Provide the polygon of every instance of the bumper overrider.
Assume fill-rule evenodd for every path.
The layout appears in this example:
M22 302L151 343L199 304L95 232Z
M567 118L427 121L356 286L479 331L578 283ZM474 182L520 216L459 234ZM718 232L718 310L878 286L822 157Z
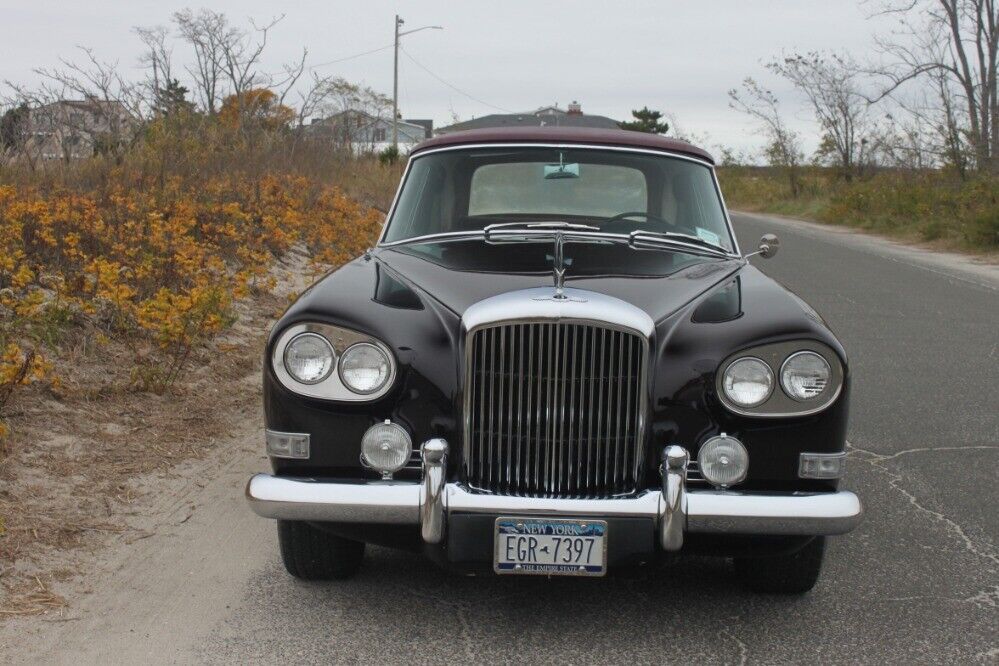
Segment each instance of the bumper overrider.
M836 535L852 531L862 520L862 505L857 495L848 491L813 493L774 493L686 488L687 451L679 446L667 446L663 453L663 480L661 489L649 490L630 498L580 499L512 496L472 492L459 483L446 481L448 445L443 439L433 439L422 446L423 477L421 482L293 478L259 474L250 479L245 493L253 511L260 516L275 519L320 522L419 526L424 543L443 544L450 517L465 515L543 516L553 518L649 518L655 527L658 544L665 551L680 551L686 533L803 536Z

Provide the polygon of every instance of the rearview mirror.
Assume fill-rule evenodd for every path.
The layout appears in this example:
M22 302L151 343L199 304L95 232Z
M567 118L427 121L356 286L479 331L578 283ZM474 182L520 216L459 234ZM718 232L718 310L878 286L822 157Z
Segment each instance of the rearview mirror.
M774 234L766 234L761 237L756 254L764 258L768 259L776 255L780 248L780 242L778 237Z
M545 165L544 170L544 179L550 179L579 178L579 163L561 164L557 164Z

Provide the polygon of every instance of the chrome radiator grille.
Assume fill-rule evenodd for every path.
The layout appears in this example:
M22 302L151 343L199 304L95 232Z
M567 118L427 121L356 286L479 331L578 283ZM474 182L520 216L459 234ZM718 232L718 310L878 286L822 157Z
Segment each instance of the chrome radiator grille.
M599 497L635 492L643 463L641 456L645 418L645 393L646 341L642 336L588 323L541 322L492 325L473 332L466 342L464 477L470 487L497 493L545 496Z

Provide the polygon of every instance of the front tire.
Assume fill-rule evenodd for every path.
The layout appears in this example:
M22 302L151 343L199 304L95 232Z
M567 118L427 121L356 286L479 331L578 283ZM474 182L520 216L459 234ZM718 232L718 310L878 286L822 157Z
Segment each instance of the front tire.
M821 536L812 540L802 549L791 554L771 557L751 558L735 558L734 562L736 575L752 590L756 592L776 594L802 594L811 590L818 580L821 570L825 547L825 537Z
M353 577L361 566L365 547L365 543L350 540L331 534L317 528L306 522L277 520L279 546L283 563L288 573L297 578L310 581L337 580Z

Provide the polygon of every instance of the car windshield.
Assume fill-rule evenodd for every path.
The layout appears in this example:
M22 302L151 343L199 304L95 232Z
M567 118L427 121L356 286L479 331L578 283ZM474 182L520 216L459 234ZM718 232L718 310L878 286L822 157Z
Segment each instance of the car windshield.
M491 224L553 222L591 225L603 232L627 235L635 231L686 234L733 252L734 247L719 194L710 168L698 162L678 157L627 151L578 148L495 147L444 151L414 157L382 242L394 242L433 234L481 231Z

